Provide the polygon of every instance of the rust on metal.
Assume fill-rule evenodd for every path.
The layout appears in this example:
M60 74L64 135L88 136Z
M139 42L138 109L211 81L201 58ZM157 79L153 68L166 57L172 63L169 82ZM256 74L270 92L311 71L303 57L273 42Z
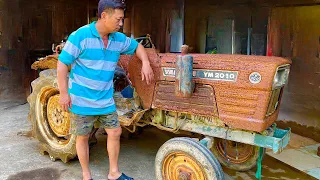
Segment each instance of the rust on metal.
M178 97L182 97L187 98L191 97L194 89L193 74L193 57L188 55L180 56L180 54L177 58L175 65L176 65L175 70L175 95Z
M31 66L31 68L35 70L40 69L56 69L57 67L58 58L58 54L54 55L50 55L43 58L40 58L39 61L34 62Z
M287 59L278 57L254 56L237 55L197 54L189 54L193 56L194 62L193 68L196 69L221 70L235 71L240 73L235 83L231 83L223 81L211 81L203 79L199 79L195 78L194 81L197 83L208 83L216 86L222 86L244 88L248 89L271 90L273 81L274 75L278 66L286 64L291 64L291 61ZM161 67L170 67L175 68L176 54L160 54L161 60ZM248 81L249 75L258 70L264 80L261 83L253 85ZM165 80L174 81L174 78L166 77L162 75L160 80Z
M182 171L180 172L179 173L179 177L178 175L179 180L191 180L191 173Z
M175 72L172 72L172 76L166 76L163 72L163 68L169 68L175 70L177 54L158 54L152 49L148 49L147 53L155 74L155 82L148 86L145 82L141 81L141 62L136 56L124 67L129 70L130 78L142 100L144 108L155 108L167 111L181 112L199 115L218 117L220 119L231 128L240 129L258 132L262 132L276 121L279 113L279 104L282 93L279 93L282 89L272 90L274 76L279 66L291 64L290 60L279 57L235 55L199 54L189 54L193 56L193 69L208 70L227 71L235 74L230 74L235 78L231 81L215 81L208 79L195 77L193 72L193 81L196 85L194 90L195 94L201 94L205 88L199 88L204 84L212 89L209 92L213 95L193 95L189 98L179 98L175 96ZM261 76L261 82L254 84L250 82L249 77L254 72L258 72ZM122 56L120 62L127 61L130 56Z
M238 164L246 162L247 160L251 158L254 153L254 146L237 142L221 139L216 138L215 141L218 141L215 143L215 147L212 148L216 148L221 157L225 158L225 160L230 162L233 164Z
M59 137L64 137L69 135L70 121L70 117L68 112L64 112L59 104L59 95L55 95L51 97L50 97L48 101L47 108L47 115L48 121L52 131Z
M155 74L155 82L148 86L144 81L141 81L141 61L135 56L124 68L129 70L130 78L133 84L142 100L144 108L151 108L151 107L168 111L191 113L196 115L200 115L217 117L222 120L231 128L262 132L268 127L277 119L279 111L279 106L275 100L281 98L281 94L277 96L278 93L273 94L272 86L277 67L292 63L289 59L277 57L234 55L198 54L191 54L193 57L193 69L225 71L236 73L237 77L232 81L214 81L204 78L193 77L193 81L197 84L195 90L195 94L202 83L211 87L212 96L200 96L196 98L190 97L182 100L174 96L174 91L175 75L171 76L165 76L162 68L170 68L174 70L177 56L176 54L158 54L152 49L148 49L147 53ZM258 71L262 79L260 83L254 84L249 81L250 74ZM122 56L120 62L127 61L130 56ZM271 98L272 102L273 106L269 106Z
M156 86L153 106L159 109L163 109L171 111L178 112L188 113L202 115L217 117L218 116L216 104L214 91L212 87L207 85L197 85L193 94L190 98L184 98L175 96L175 86L174 82L158 82Z
M144 109L146 110L135 111L137 112L131 112L133 113L129 115L127 114L119 116L119 120L122 126L129 126L135 123L136 122L137 122L141 119L143 115L148 109Z
M59 54L52 54L54 55L49 55L45 57L38 59L40 60L35 62L31 65L31 69L37 70L40 69L44 70L45 69L57 69L57 65L58 59ZM71 66L69 64L68 68L69 72L71 70Z
M126 69L128 70L130 79L132 82L133 86L139 95L143 103L143 107L146 109L150 109L152 103L155 86L156 80L157 82L160 78L160 59L158 55L155 50L150 48L151 49L146 49L146 51L150 61L150 64L154 72L154 81L150 83L152 84L147 85L146 81L142 81L141 71L142 65L141 61L136 55L132 57L131 61L128 56L121 56L120 60L120 64ZM129 63L126 63L127 60L130 60Z
M71 140L69 139L65 139L69 134L70 120L71 118L69 113L67 112L62 112L61 109L62 109L58 102L59 98L58 92L59 93L58 89L48 86L43 88L42 88L37 98L39 99L39 108L36 115L41 118L37 119L40 128L42 133L47 133L48 137L49 136L56 141L59 142L59 145L66 145Z
M204 84L211 85L214 89L217 108L217 113L222 120L230 127L259 132L263 131L275 121L279 112L279 104L277 108L270 106L269 111L270 113L266 116L272 94L272 86L277 67L282 65L291 64L291 61L287 59L278 57L253 56L237 55L196 54L191 54L194 60L193 69L212 70L236 72L237 73L237 77L235 81L214 81L207 79L194 77L193 80L196 84ZM176 55L172 54L160 54L162 68L175 68L175 63ZM262 78L261 83L253 84L249 81L250 73L258 71ZM175 77L166 76L161 72L160 77L160 81L175 81ZM156 97L153 102L156 106L158 103ZM278 96L273 98L277 99ZM165 107L169 109L173 108ZM277 92L274 96L278 94ZM179 109L179 107L174 108Z
M182 45L181 48L181 55L184 55L188 54L189 50L189 46L187 45Z
M206 179L205 175L203 171L204 171L201 165L197 163L197 162L194 158L187 154L182 152L174 152L165 157L165 158L162 165L162 176L164 179L171 180L199 180Z
M132 56L128 55L121 55L119 61L118 60L118 65L123 69L124 69L125 72L128 72L129 67L129 63L133 58Z

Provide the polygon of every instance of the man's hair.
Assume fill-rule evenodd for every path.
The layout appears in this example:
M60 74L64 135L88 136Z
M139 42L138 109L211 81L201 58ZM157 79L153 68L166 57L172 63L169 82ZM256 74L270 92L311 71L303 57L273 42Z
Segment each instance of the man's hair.
M108 12L106 13L111 14L113 13L115 9L121 9L125 10L126 7L125 0L100 0L98 4L98 17L101 18L101 14L104 12Z

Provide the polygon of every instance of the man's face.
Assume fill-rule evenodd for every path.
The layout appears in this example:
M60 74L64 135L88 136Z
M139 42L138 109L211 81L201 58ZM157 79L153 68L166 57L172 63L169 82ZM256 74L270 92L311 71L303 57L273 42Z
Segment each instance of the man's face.
M115 9L113 13L111 14L106 13L108 12L103 12L102 15L102 19L105 25L106 30L110 32L115 32L120 30L121 26L123 26L124 12L124 10L120 9Z

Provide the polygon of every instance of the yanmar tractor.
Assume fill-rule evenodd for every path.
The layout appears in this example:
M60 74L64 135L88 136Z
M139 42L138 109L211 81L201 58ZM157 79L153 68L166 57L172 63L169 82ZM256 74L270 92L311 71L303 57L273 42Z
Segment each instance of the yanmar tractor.
M277 119L283 89L288 80L291 61L280 57L251 56L243 55L191 54L164 54L156 52L149 36L140 40L147 47L152 47L146 49L156 78L149 86L141 78L141 62L137 56L122 55L119 62L114 78L114 97L117 107L121 126L132 133L141 128L150 125L165 131L176 133L187 131L197 135L200 139L186 137L174 138L163 144L156 155L155 164L155 180L176 180L180 179L193 180L211 180L224 178L220 163L226 167L240 171L245 171L260 163L266 148L272 149L274 153L280 152L288 144L290 137L290 129L278 129L274 123ZM51 56L35 64L32 67L46 69L46 59L50 62L50 68L41 72L40 77L32 82L32 94L27 98L30 105L29 118L33 125L33 132L40 142L40 152L44 154L46 152L52 160L61 159L64 163L76 157L75 136L69 133L70 120L68 112L63 112L58 103L59 93L57 82L56 70L52 63L57 61L57 56Z

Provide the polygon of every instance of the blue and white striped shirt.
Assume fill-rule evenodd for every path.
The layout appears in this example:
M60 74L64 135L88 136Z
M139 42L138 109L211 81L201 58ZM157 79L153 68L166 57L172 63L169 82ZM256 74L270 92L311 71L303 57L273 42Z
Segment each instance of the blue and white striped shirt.
M63 63L67 65L71 65L71 69L69 81L69 87L68 91L71 98L72 105L71 112L81 115L102 115L111 113L116 111L116 108L113 97L113 83L114 71L120 56L120 54L134 54L138 44L135 40L127 37L123 34L119 32L111 33L109 36L107 48L105 48L103 40L100 36L96 28L96 22L94 22L89 25L83 26L70 35L58 59Z

